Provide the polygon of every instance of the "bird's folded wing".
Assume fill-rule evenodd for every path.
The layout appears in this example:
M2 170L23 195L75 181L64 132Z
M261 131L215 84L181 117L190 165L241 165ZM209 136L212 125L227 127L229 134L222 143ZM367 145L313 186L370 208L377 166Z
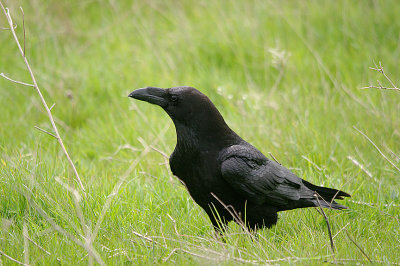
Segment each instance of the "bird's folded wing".
M219 158L221 169L222 177L243 196L255 204L262 204L267 201L276 205L283 205L292 200L297 200L304 197L312 197L309 190L305 188L300 178L281 165L268 159L254 147L246 143L245 145L233 145L221 151Z

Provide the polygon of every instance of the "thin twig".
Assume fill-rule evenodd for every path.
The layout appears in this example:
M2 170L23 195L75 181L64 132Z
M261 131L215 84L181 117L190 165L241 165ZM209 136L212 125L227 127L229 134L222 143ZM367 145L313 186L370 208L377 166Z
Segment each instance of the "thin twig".
M374 89L389 90L396 90L400 91L400 88L396 88L384 87L380 85L379 87L377 86L370 86L359 88L362 89Z
M385 78L391 85L393 87L384 87L378 79L377 82L379 86L372 85L360 88L361 89L372 89L370 88L385 90L395 90L400 91L400 88L398 88L385 72L381 62L379 62L379 66L375 65L375 67L370 67L370 69L378 72L382 74Z
M400 172L400 168L395 165L379 148L368 136L357 128L358 127L353 126L354 129L356 130L366 138L378 151L382 156L385 159L398 171Z
M164 262L168 261L171 256L178 251L181 251L190 255L204 259L208 260L219 261L223 260L223 258L217 257L219 258L209 257L205 256L200 254L194 253L184 249L180 248L174 248L170 253L163 261Z
M318 203L319 208L326 222L328 230L328 232L330 240L331 247L333 254L334 256L335 254L335 249L332 235L331 231L331 227L328 218L323 210L319 200L319 196L316 192L314 195Z
M334 240L336 236L340 234L339 233L345 229L349 224L350 226L350 223L348 223L338 231L333 237ZM323 244L325 245L321 248L326 248L324 247L328 244Z
M281 164L274 156L271 152L268 152L269 155L273 158L275 162L281 165Z
M122 145L118 146L118 147L115 152L110 155L105 157L101 157L100 160L113 160L116 155L122 150L127 149L131 150L133 152L139 151L139 149L127 143L127 144Z
M1 250L0 249L0 254L12 261L18 264L23 265L28 265L30 264L26 264L15 259L11 257L6 254Z
M0 5L4 13L7 18L12 34L22 56L26 66L29 72L34 86L41 100L43 105L47 112L47 114L51 123L56 136L59 143L70 165L83 192L86 195L85 189L81 180L74 164L65 147L62 139L59 133L53 117L44 97L41 92L29 63L21 46L15 31L13 27L13 22L10 14L8 8L5 8L1 0Z
M367 167L365 167L359 162L354 158L352 156L348 155L347 157L351 162L352 160L352 163L360 168L365 174L371 178L376 182L380 182L375 178L374 178L370 171L365 168Z
M173 222L174 226L174 228L176 235L181 236L177 229L176 220L174 219L167 213L168 218Z
M151 238L141 234L135 231L133 231L133 234L142 238L150 242L158 244L158 242Z
M383 204L371 203L359 201L349 200L350 202L361 205L365 205L371 207L376 207L380 205L384 206L385 207L400 207L400 205L398 204L391 203L389 204Z
M26 42L26 35L24 17L24 12L22 7L20 6L21 11L23 16L23 29L24 45L23 54L24 58L26 55L25 50L26 44L25 46Z
M6 27L0 27L0 30L10 30L10 28ZM14 27L15 30L17 28L17 24L15 24Z
M351 161L357 166L366 174L371 178L373 178L372 174L360 163L353 157L349 155L346 157Z
M240 225L245 232L252 236L252 235L246 226L246 225L243 221L240 216L233 207L234 206L229 205L229 206L227 205L212 192L210 194L226 209L233 218L236 223Z
M24 236L28 236L28 230L26 221L24 221L23 226L23 235L24 251L23 250L24 256L24 262L25 264L29 264L29 243L27 237Z
M53 134L37 126L35 126L33 127L53 137L57 139L57 138L58 137Z
M320 171L322 171L322 169L315 163L305 156L303 154L302 157L304 159L314 166L314 167Z
M268 263L273 263L286 261L291 262L303 261L312 260L319 260L324 258L328 258L332 256L333 255L325 255L327 256L310 257L303 257L305 258L297 257L286 257L277 259L269 260L264 261Z
M19 81L11 79L12 78L7 77L4 73L0 73L0 76L12 82L27 86L34 87L34 85Z
M150 148L157 152L161 154L164 158L169 159L169 156L164 152L160 150L152 145L150 145Z
M398 160L400 160L400 156L395 153L389 148L388 149L393 156Z
M163 262L167 262L174 253L178 250L179 250L179 248L175 248L167 255L168 256L164 258L163 261Z
M51 256L52 254L48 251L46 250L32 239L28 236L24 234L24 237L37 247L48 255ZM61 261L58 257L57 259L56 257L57 261L61 262Z
M362 263L366 262L365 260L361 259L355 259L345 258L343 259L337 259L338 262L352 262L351 265L359 265L359 263L355 263L355 262L359 262ZM374 260L370 261L373 263L378 263L386 265L400 265L400 263L388 261ZM365 264L360 264L363 265Z
M150 145L150 148L159 153L163 156L164 162L163 164L165 165L166 169L169 173L171 172L169 166L168 168L169 162L169 156L164 152L157 148L152 145ZM169 181L172 182L173 182L173 178L172 174L169 174Z
M347 236L351 241L352 243L356 245L356 246L361 252L368 260L370 262L372 262L368 255L365 252L356 242L352 237L347 230L348 229L344 229L344 232L345 230Z

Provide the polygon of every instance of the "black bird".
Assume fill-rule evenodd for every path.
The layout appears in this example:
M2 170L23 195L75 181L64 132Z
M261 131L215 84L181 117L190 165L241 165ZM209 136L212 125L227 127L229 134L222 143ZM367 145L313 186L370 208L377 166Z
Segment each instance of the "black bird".
M277 212L293 209L320 206L338 210L348 208L335 202L334 199L342 199L351 195L339 190L314 185L298 177L286 168L264 156L260 151L245 141L229 128L220 113L208 97L193 87L176 87L164 89L153 87L147 87L131 92L129 97L148 102L162 107L172 119L176 129L177 139L176 147L169 160L172 173L180 179L186 186L194 201L202 207L208 215L215 229L224 229L227 223L232 220L239 222L245 221L246 226L251 230L264 227L270 227L276 223L278 217Z

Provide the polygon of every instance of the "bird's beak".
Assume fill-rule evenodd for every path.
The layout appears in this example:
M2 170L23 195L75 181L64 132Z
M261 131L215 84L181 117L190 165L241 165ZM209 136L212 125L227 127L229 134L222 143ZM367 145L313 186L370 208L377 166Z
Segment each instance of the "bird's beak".
M168 103L167 98L167 93L165 89L154 87L148 87L144 88L138 89L130 93L128 97L129 97L154 104L158 105L162 107L166 107Z

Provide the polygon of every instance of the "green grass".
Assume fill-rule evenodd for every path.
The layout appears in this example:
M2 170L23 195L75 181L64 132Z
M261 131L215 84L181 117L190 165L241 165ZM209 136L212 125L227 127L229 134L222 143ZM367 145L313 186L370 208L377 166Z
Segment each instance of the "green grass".
M324 219L312 208L281 213L278 223L273 229L259 231L258 241L253 241L236 224L231 224L224 244L214 237L211 223L164 164L162 155L152 150L140 157L147 144L169 154L175 146L175 131L171 121L161 109L126 97L133 89L146 86L169 87L183 85L194 86L209 96L221 111L231 128L266 154L270 152L282 163L301 177L316 184L341 188L354 196L344 203L351 209L344 211L327 211L335 238L337 262L347 263L366 262L366 258L346 234L344 228L371 260L387 264L400 262L400 179L399 174L353 126L366 133L398 167L400 162L390 152L400 153L400 95L399 91L358 90L380 79L386 85L384 78L367 68L381 61L396 84L400 84L399 5L394 1L169 1L43 1L1 1L9 7L22 41L22 17L19 6L25 10L26 54L49 105L56 104L53 110L61 135L88 192L87 199L80 202L86 224L93 230L107 198L124 173L137 158L141 158L112 200L93 245L106 264L211 264L236 264L241 260L256 263L265 263L271 260L284 264L319 264L333 261ZM0 250L15 259L24 262L24 240L28 242L29 264L48 264L88 264L87 251L53 228L29 201L29 197L52 218L54 222L78 239L82 239L84 232L77 214L72 194L56 181L56 177L79 190L74 176L56 141L33 127L51 128L34 88L14 84L0 77L0 212L2 223L0 234ZM0 30L0 71L17 80L32 82L9 30ZM347 157L352 156L372 174L372 179ZM24 223L30 237L37 245L23 237ZM5 16L0 14L0 27L7 27ZM8 258L0 256L2 263L11 264ZM127 144L135 149L118 149ZM155 240L150 242L136 233Z

